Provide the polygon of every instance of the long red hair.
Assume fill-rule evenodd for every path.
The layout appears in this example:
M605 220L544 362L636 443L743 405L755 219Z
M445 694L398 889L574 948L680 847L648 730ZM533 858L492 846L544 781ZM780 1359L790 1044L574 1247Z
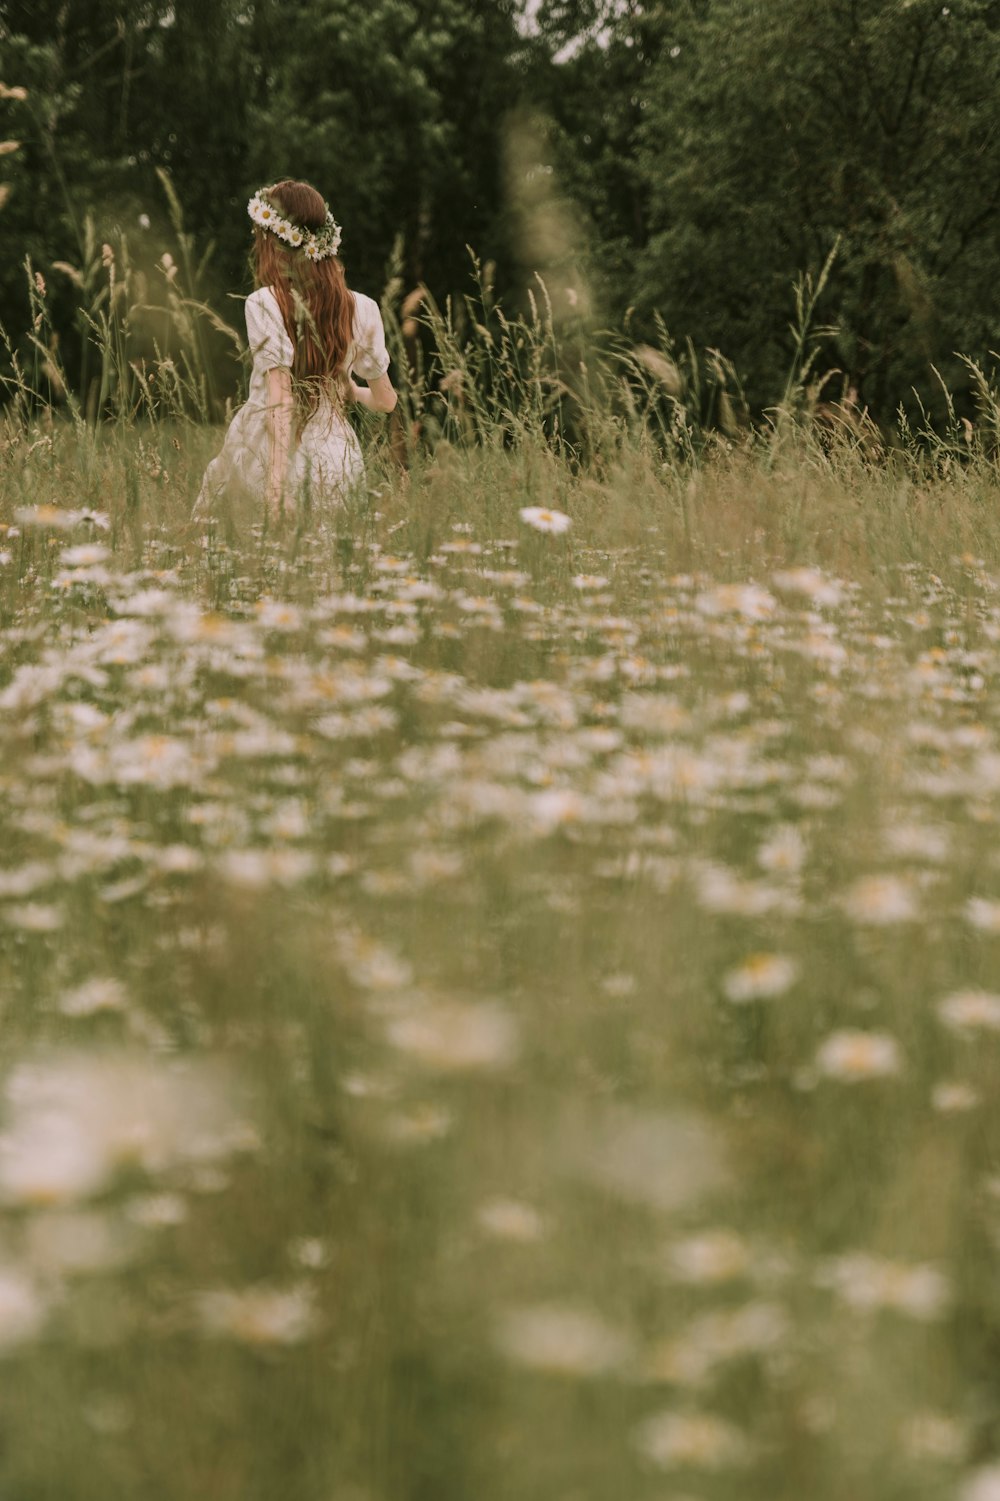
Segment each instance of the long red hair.
M337 385L346 378L346 363L353 336L354 297L348 288L342 264L336 255L314 262L300 249L286 244L269 231L255 225L252 259L255 287L272 287L294 350L292 367L293 387L299 408L300 426L316 411L322 392L333 396ZM319 230L325 223L326 205L320 193L308 183L285 179L266 190L266 195L290 221L304 229Z

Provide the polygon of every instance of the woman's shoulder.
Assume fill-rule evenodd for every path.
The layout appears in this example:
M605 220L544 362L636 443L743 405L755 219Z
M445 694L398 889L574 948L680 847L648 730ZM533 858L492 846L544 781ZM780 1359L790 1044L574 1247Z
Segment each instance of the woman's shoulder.
M369 327L375 319L381 320L381 315L378 303L374 299L359 291L352 289L352 293L354 300L354 323L363 327Z
M245 314L248 330L253 338L255 334L263 337L284 329L284 319L276 292L270 287L259 287L245 298Z

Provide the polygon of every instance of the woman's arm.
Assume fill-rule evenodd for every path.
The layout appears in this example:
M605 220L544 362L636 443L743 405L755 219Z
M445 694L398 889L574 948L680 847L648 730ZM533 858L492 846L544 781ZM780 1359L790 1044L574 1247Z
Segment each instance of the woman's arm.
M270 455L267 494L268 507L275 516L281 513L284 503L284 495L289 463L293 412L291 373L288 368L278 367L267 371L267 424Z
M373 411L389 413L393 411L397 403L397 394L388 375L382 375L373 380L364 388L352 380L351 385L351 396L354 401Z

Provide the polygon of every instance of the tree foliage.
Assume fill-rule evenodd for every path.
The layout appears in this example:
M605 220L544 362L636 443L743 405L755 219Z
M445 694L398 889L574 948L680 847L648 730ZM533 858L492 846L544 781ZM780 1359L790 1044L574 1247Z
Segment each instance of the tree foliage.
M248 240L244 201L261 182L285 175L305 176L322 188L345 227L345 256L354 279L380 290L397 237L402 239L407 273L444 293L466 274L466 242L495 251L503 242L499 120L516 95L515 72L520 45L512 3L503 0L320 0L10 0L0 4L4 75L29 89L17 129L24 142L2 226L6 244L19 248L0 270L0 317L16 328L25 252L39 266L82 253L88 210L105 234L116 224L137 233L141 216L166 215L156 169L169 170L189 222L218 243L218 286L242 284Z
M360 7L351 0L287 0L274 8L268 55L267 100L251 154L256 176L262 181L293 170L324 184L346 228L345 248L369 281L383 275L388 249L402 237L408 281L426 280L440 290L460 286L467 274L466 244L494 250L503 239L503 209L500 182L501 122L515 96L514 64L518 43L513 6L505 0L378 0Z
M829 0L820 7L806 0L676 0L659 2L546 0L537 12L549 56L563 61L538 76L554 126L550 139L554 161L587 218L591 271L610 315L634 307L650 333L658 312L675 336L720 349L735 362L758 409L781 393L790 353L791 285L802 271L820 268L834 244L840 248L821 312L841 329L827 361L886 420L914 384L929 389L933 363L957 384L964 376L954 350L986 353L1000 310L994 275L1000 232L1000 138L994 107L1000 76L1000 3L988 0Z
M885 416L913 382L926 382L930 360L948 362L954 349L982 350L990 340L998 309L994 270L1000 233L1000 140L993 103L1000 83L1000 5L990 0L830 0L818 7L809 0L717 0L688 10L674 47L658 56L641 137L642 173L649 190L650 237L639 258L634 295L704 343L720 343L745 373L758 400L765 400L786 355L784 329L790 279L802 268L819 265L837 240L841 249L827 295L827 310L841 325L835 360L872 406Z
M467 285L467 245L499 263L499 286L524 272L509 172L512 126L529 106L537 129L539 170L552 174L599 312L609 320L630 313L645 338L654 335L660 314L675 338L722 350L738 367L758 410L781 394L790 352L791 283L840 246L820 314L840 328L826 358L884 420L913 386L930 389L933 364L955 383L963 370L953 351L985 356L1000 310L994 272L1000 240L1000 131L994 118L1000 75L1000 0L714 0L341 0L0 0L4 81L27 88L27 100L0 98L5 134L23 143L3 164L11 195L1 211L0 317L12 330L24 326L23 256L42 270L80 257L120 225L151 252L167 210L156 172L167 169L202 244L214 243L214 295L246 286L244 201L253 188L280 175L305 175L324 190L344 226L347 269L355 283L379 292L395 253L407 286L426 281L438 299Z

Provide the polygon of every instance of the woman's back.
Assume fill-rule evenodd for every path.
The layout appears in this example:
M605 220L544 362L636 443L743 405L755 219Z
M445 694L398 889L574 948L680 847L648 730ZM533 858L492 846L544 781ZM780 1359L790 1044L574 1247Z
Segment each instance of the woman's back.
M247 211L255 226L253 255L256 289L246 300L246 322L252 365L248 399L233 418L220 455L209 465L197 505L204 510L231 490L264 500L275 515L283 511L286 498L306 493L338 500L364 480L364 466L357 436L345 413L346 404L356 401L375 411L391 411L397 400L387 373L389 362L380 310L372 298L349 290L338 254L342 232L320 194L308 183L285 180L253 195ZM357 385L354 376L367 383L367 389Z
M285 325L277 295L271 286L257 288L246 300L246 318L248 341L253 361L250 400L258 393L266 395L266 372L273 368L293 369L295 345ZM340 373L356 375L369 383L386 373L390 362L386 346L383 324L378 304L370 297L356 291L351 293L353 302L352 337ZM323 391L328 400L332 393Z

